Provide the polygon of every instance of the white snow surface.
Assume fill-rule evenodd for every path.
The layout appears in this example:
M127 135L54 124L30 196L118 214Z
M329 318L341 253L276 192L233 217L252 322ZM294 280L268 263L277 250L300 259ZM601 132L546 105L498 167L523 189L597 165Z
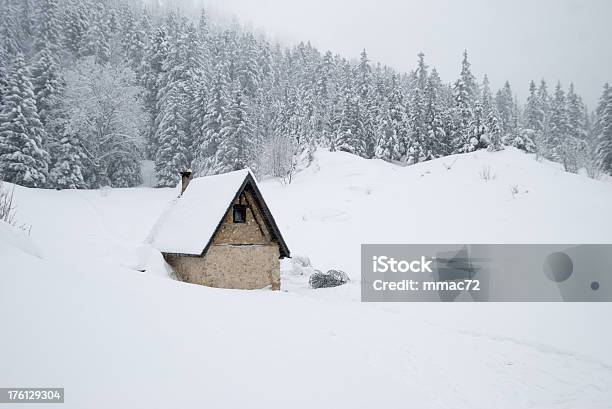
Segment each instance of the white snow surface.
M273 179L260 182L260 188L294 254L309 257L315 269L342 268L354 278L347 286L313 291L306 285L311 268L283 261L282 292L213 289L170 280L159 252L142 244L155 221L176 195L176 189L133 188L102 191L55 191L16 187L17 219L33 226L29 237L0 223L0 386L65 387L67 408L239 408L387 407L444 408L612 408L612 303L359 303L359 249L361 243L398 242L612 243L612 183L563 172L557 164L536 161L533 157L510 148L498 153L478 152L453 158L446 158L404 168L376 160L366 160L344 153L317 152L315 163L286 186ZM482 167L490 167L496 178L486 181L481 179Z
M240 187L250 173L249 169L245 169L218 175L194 178L180 197L175 199L159 218L146 241L161 252L200 255L213 235Z

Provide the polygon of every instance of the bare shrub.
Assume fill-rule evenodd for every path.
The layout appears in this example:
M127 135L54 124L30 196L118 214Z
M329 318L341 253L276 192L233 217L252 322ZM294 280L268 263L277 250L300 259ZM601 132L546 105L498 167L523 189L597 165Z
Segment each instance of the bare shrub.
M519 188L518 185L513 185L509 187L513 198L514 199L519 192Z
M592 162L588 164L585 164L585 169L588 177L596 180L600 180L603 176L604 173L602 171L600 166L595 162Z
M444 166L446 170L451 170L454 165L456 162L458 158L459 157L455 157L455 159L449 164L445 164L447 163L443 162L443 166Z
M485 181L493 180L497 177L490 166L486 165L479 171L479 176Z
M258 160L258 167L262 173L279 178L281 184L286 185L290 184L297 169L297 163L295 155L295 144L293 140L287 136L274 133L264 144Z
M31 231L32 226L28 224L18 224L16 218L16 207L13 200L14 198L14 186L10 189L4 185L5 184L0 180L0 221L4 222L23 231L29 235Z
M13 204L14 190L14 186L10 190L4 186L3 182L0 181L0 220L5 222L11 225L15 226L16 222L15 217L16 209Z

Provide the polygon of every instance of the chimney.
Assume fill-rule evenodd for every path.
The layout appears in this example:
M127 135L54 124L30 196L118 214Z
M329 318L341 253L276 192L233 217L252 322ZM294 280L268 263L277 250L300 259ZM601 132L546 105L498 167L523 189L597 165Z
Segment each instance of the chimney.
M192 176L192 169L188 169L181 172L180 171L181 179L181 195L183 194L191 180Z

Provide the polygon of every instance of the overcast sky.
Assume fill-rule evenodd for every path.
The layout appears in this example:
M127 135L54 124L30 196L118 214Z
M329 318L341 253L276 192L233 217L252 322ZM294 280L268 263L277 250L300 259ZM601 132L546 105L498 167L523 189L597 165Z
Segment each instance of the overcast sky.
M573 81L577 90L592 110L598 100L604 83L612 80L612 0L333 0L165 0L174 3L201 3L215 11L237 16L240 21L267 32L272 39L280 39L289 43L307 40L321 50L331 50L346 57L356 58L365 46L371 60L377 61L403 71L414 69L417 52L424 51L429 66L435 66L445 82L455 81L459 73L461 57L464 48L468 50L474 74L480 79L487 72L494 88L500 87L508 79L521 98L526 97L529 81L545 78L551 89L559 79L565 88Z

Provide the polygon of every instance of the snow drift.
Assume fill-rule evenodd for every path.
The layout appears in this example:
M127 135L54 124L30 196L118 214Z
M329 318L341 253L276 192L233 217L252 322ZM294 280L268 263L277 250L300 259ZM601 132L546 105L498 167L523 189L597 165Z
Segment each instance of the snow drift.
M611 184L563 172L556 164L538 161L511 148L498 153L477 152L403 168L377 160L366 160L343 153L318 152L315 163L286 187L274 180L262 181L260 188L294 252L308 257L315 269L343 269L353 277L348 284L334 288L314 290L308 288L308 268L294 268L286 261L281 292L213 289L176 282L166 277L163 261L141 245L154 222L177 193L172 189L113 189L104 194L98 191L57 191L17 188L15 192L19 219L34 226L28 239L0 224L0 316L5 330L0 338L0 385L65 387L67 408L148 407L349 407L492 408L607 408L612 400L612 331L605 321L612 311L611 304L359 304L359 244L368 242L612 242ZM139 273L145 259L156 265L157 274ZM34 241L42 250L32 251Z

